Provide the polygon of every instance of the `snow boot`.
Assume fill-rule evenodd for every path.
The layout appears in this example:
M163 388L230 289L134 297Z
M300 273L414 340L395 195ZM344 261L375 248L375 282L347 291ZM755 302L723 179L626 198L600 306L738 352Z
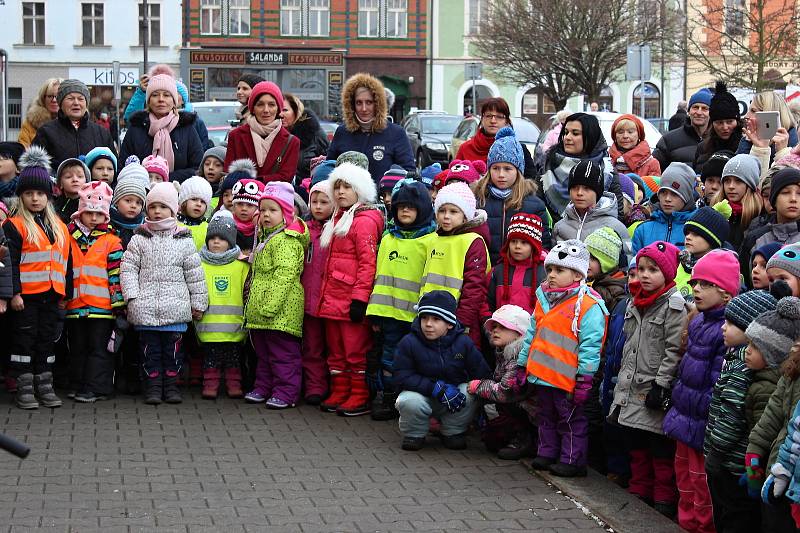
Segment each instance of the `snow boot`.
M359 416L371 413L370 392L365 379L365 372L351 372L350 377L350 393L348 398L344 403L340 404L336 411L338 416Z
M145 381L145 386L144 395L145 393L144 403L150 405L157 405L162 402L163 386L163 379L160 373L156 372L148 376Z
M55 394L53 386L53 376L52 372L45 372L34 376L34 383L36 391L36 395L41 405L45 407L54 408L62 406L62 400Z
M34 376L30 373L19 375L16 381L17 388L16 392L15 403L20 409L37 409L39 405L34 393Z
M242 398L244 395L241 384L242 377L240 368L236 367L237 368L227 368L225 371L225 384L228 397L235 399Z
M336 412L339 406L347 400L350 392L350 377L349 373L338 371L340 372L331 371L331 381L330 394L327 399L320 404L320 409L325 412Z
M202 398L207 399L217 399L220 383L220 370L217 368L208 368L203 371L203 381Z
M372 406L371 419L377 421L385 421L394 420L399 417L399 412L396 410L395 405L398 395L392 387L386 386L385 387L381 394L378 394L373 402Z
M171 404L178 404L183 402L177 381L177 373L174 375L170 375L170 372L166 372L164 378L164 402Z

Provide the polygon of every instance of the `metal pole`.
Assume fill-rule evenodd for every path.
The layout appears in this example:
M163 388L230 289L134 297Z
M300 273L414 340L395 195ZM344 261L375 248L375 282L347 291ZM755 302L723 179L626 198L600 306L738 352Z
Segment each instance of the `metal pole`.
M643 45L640 48L640 110L642 119L646 119L645 104L645 75L644 68L645 50Z
M472 115L475 116L477 112L476 107L476 93L475 78L475 74L473 70L472 81Z
M0 49L0 67L2 70L2 78L1 82L2 98L3 105L2 106L2 138L4 141L8 140L8 84L7 80L8 72L8 55L5 49Z
M142 24L144 28L143 51L143 71L147 73L148 67L148 50L150 34L149 21L149 15L148 0L142 0L143 12L143 19Z
M660 84L661 88L659 117L665 117L665 85L664 81L665 75L665 62L664 39L664 27L666 23L666 2L662 1L660 8L661 13L660 30Z

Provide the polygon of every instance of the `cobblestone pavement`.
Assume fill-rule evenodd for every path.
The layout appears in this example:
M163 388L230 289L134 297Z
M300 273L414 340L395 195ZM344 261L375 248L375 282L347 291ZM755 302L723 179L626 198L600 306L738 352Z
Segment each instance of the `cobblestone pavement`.
M436 439L428 437L428 446L421 453L402 452L396 422L374 423L367 417L344 419L309 406L278 412L232 400L203 401L197 392L182 405L152 407L126 396L93 405L79 405L67 400L61 409L26 412L11 406L9 395L0 392L0 431L27 441L34 448L27 460L20 461L7 454L0 455L0 532L39 530L64 531L206 531L241 532L344 531L348 532L533 530L543 532L602 529L566 498L514 462L499 461L487 453L475 438L466 452L445 451Z

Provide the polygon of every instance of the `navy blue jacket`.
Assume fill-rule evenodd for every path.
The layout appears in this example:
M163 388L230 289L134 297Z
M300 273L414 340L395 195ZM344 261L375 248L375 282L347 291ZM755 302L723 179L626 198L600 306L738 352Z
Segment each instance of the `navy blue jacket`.
M395 353L393 379L401 390L413 391L428 397L432 396L435 383L438 379L455 386L473 379L489 379L492 373L483 356L477 349L473 341L464 332L464 327L458 324L442 337L433 341L427 340L421 331L418 317L412 322L411 331L399 343Z
M177 127L169 134L173 143L174 159L174 170L170 172L170 181L182 182L195 175L202 162L204 150L194 125L196 114L181 111L179 115L180 118ZM132 115L129 122L129 127L121 147L119 161L125 161L129 155L136 155L141 160L153 153L153 138L149 134L149 113L145 111L139 111Z
M366 155L369 161L369 171L373 179L377 184L389 168L394 164L398 164L408 171L416 170L416 165L409 140L404 130L397 124L389 123L385 129L376 133L366 133L362 131L350 132L344 126L337 128L327 152L327 159L335 160L343 153L349 151L361 152Z
M548 250L552 248L551 235L551 222L544 203L534 192L524 197L521 208L517 210L505 208L505 199L500 199L493 195L491 191L487 191L487 195L483 209L487 212L490 240L487 244L492 265L496 265L500 259L500 250L505 242L509 223L512 216L519 213L535 214L541 218L543 227L542 234L542 241L543 249Z

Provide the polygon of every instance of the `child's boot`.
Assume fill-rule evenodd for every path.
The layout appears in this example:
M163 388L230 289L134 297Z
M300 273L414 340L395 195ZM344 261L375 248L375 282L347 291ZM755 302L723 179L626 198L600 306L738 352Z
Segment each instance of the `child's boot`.
M393 420L398 418L399 414L395 407L395 403L398 396L391 385L384 384L384 389L382 395L376 395L375 401L373 402L371 416L372 420L383 421Z
M193 355L192 357L189 357L189 386L198 386L201 384L201 380L204 379L202 365L202 359Z
M330 393L327 399L320 404L320 409L325 412L336 412L339 406L347 400L350 392L350 377L348 373L340 371L335 373L331 371L331 382Z
M163 386L163 380L161 374L158 372L154 372L146 378L145 387L145 396L144 403L150 405L157 405L162 402Z
M172 404L177 404L182 403L182 398L177 381L178 373L167 371L164 376L164 402Z
M235 399L242 398L244 394L242 389L241 382L242 377L240 368L236 367L237 368L227 368L225 371L225 384L228 397Z
M17 388L15 402L18 407L24 409L35 409L39 407L39 403L36 399L34 392L34 376L30 372L19 376L16 380Z
M364 372L352 372L350 382L350 394L348 399L343 403L339 407L336 411L339 416L359 416L371 413L371 408L369 396L369 389L367 385Z
M217 368L209 368L204 370L203 375L203 382L202 397L205 399L216 399L218 395L220 380L220 370Z
M62 406L62 402L54 392L53 383L53 376L52 372L45 372L34 376L34 383L36 391L36 395L41 404L45 407L54 408Z

